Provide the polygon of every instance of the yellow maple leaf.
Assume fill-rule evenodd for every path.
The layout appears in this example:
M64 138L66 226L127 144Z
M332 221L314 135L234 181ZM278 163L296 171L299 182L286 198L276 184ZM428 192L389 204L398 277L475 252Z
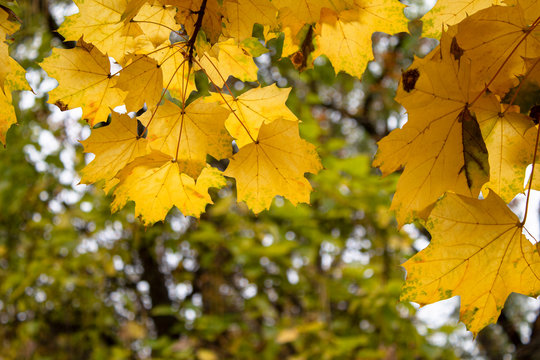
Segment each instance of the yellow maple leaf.
M148 37L154 46L158 46L168 40L171 32L180 30L180 26L176 22L175 18L177 10L176 7L168 6L157 0L151 0L144 4L139 10L133 21L139 25L141 29Z
M276 29L278 25L277 18L277 9L270 0L224 0L223 5L225 27L222 32L227 36L231 37L240 42L252 36L253 25L257 24L265 25Z
M461 297L460 318L474 334L489 324L496 322L508 295L515 292L531 296L538 296L540 292L540 259L537 249L522 235L523 228L517 217L495 193L491 192L485 200L474 199L449 193L439 201L431 213L426 226L432 237L430 245L405 263L403 265L407 271L407 279L402 291L401 299L416 302L423 305L456 296Z
M322 9L325 8L332 10L338 13L352 7L352 3L342 0L301 0L292 2L288 0L275 0L271 2L282 12L283 9L289 9L289 12L296 15L296 23L300 23L302 25L306 23L315 23L319 21ZM292 17L285 23L281 23L287 26L294 26Z
M130 200L135 202L135 214L140 217L142 222L148 225L164 219L171 208L175 206L186 216L199 216L205 209L205 205L213 203L207 190L211 187L223 187L226 183L221 172L211 167L205 167L196 180L184 173L186 162L176 161L170 156L154 150L148 155L137 158L117 174L119 182L114 192L115 197L112 206L113 211L117 211Z
M490 181L486 183L482 189L484 196L491 190L495 191L504 201L509 202L519 193L523 191L526 166L532 162L536 130L533 122L528 116L519 113L519 106L509 107L501 104L496 96L492 95L481 99L473 106L489 154L490 174Z
M148 111L139 118L143 124L149 124L149 131L150 147L166 154L175 159L187 162L184 172L194 178L198 176L201 170L205 167L207 153L217 159L228 158L232 153L232 139L227 133L223 123L230 112L215 103L207 103L198 98L184 109L168 101L159 107L154 115Z
M325 54L330 60L336 72L344 71L353 76L361 77L368 62L373 59L371 40L373 32L378 31L392 34L400 32L406 32L408 22L403 13L404 5L395 0L363 0L355 2L355 10L347 10L339 13L324 7L321 12L321 21L320 35L316 37L319 46L318 55Z
M214 85L221 88L229 76L229 74L243 81L256 81L258 68L249 52L242 46L237 44L233 38L220 42L212 46L211 50L202 56L199 63L210 80Z
M501 0L438 0L435 5L427 14L422 17L423 25L423 34L425 37L440 38L445 27L459 23L462 20L478 11L493 5L499 5L504 2Z
M241 148L257 139L260 129L263 124L268 124L278 119L294 121L298 121L298 119L285 104L291 89L289 88L278 88L275 83L269 86L256 88L250 90L235 98L229 95L223 94L213 94L212 98L220 102L226 108L232 110L225 123L225 127L236 140L237 145Z
M388 173L403 167L404 171L398 182L396 193L392 202L392 207L396 212L396 217L400 225L409 222L416 217L426 218L431 205L448 190L467 196L477 197L489 174L487 152L482 145L482 137L476 121L468 108L470 102L474 99L482 85L469 84L470 75L468 67L454 59L450 51L450 38L444 37L441 41L441 49L436 57L415 61L408 71L404 72L396 98L408 111L408 121L401 129L395 130L379 142L379 148L374 163Z
M163 87L169 91L173 96L181 100L186 100L190 93L196 89L194 77L194 71L199 70L195 64L190 65L185 56L186 46L185 41L171 44L167 43L156 50L148 53L148 56L156 60L161 68L163 75Z
M312 189L304 174L308 172L313 173L318 173L322 167L314 146L299 137L298 128L298 122L280 119L261 126L257 142L248 144L240 149L232 158L224 174L236 179L237 195L238 201L243 201L256 213L269 208L273 198L277 195L283 196L295 204L302 202L309 203L309 197Z
M89 184L97 182L101 180L105 180L104 187L108 189L117 181L111 181L118 172L137 157L143 156L148 153L148 141L138 135L137 124L137 120L132 118L125 114L119 114L112 111L111 124L93 130L89 138L81 142L86 153L95 153L95 158L81 172L82 174L81 183L85 184Z
M41 67L52 77L59 81L59 86L49 92L49 103L55 104L63 110L81 107L83 111L83 118L87 119L91 126L98 122L105 121L111 109L122 104L126 95L124 91L115 87L118 78L111 75L109 58L92 45L80 41L75 49L53 49L52 54L41 63Z
M122 21L122 15L129 3L125 0L75 0L75 3L79 9L79 13L67 17L57 31L68 41L78 41L82 36L86 42L91 43L95 46L102 52L114 58L119 62L122 62L124 56L144 46L143 40L149 43L138 24L128 21Z
M520 6L518 1L518 5L510 7L504 6L495 6L479 11L463 20L457 25L456 42L455 47L461 62L471 65L471 77L470 81L482 84L489 84L489 90L502 96L518 83L517 75L526 73L523 57L540 57L540 29L531 27L532 23L526 21L525 9ZM540 5L538 1L535 9L528 9L535 14L540 13Z
M130 55L126 60L126 65L121 71L117 81L117 87L127 92L125 100L125 104L128 111L137 111L143 107L145 103L149 109L153 109L159 104L163 88L163 73L157 61L145 55Z

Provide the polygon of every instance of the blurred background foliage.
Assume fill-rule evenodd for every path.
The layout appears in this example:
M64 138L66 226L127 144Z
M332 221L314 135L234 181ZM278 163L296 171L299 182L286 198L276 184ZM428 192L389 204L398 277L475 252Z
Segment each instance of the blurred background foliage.
M399 232L389 208L397 177L382 178L370 164L377 140L404 121L404 113L392 99L400 76L414 56L424 56L437 42L420 37L421 22L411 22L409 34L389 35L376 33L373 37L376 60L370 64L361 82L344 74L336 75L326 58L316 59L312 69L299 73L289 59L280 59L280 39L265 44L272 52L257 59L260 83L294 87L288 105L302 120L302 136L317 146L325 170L310 179L315 189L310 205L294 206L278 197L270 210L255 217L243 204L236 204L233 184L213 194L215 203L199 221L171 211L166 222L147 228L141 226L130 207L111 215L108 199L100 188L78 185L77 173L92 157L84 154L78 141L90 135L77 110L64 113L46 103L46 92L56 85L36 64L49 55L51 46L69 47L55 31L63 17L77 9L68 1L29 0L20 2L17 13L23 23L10 52L28 71L28 78L35 92L16 93L19 125L9 130L7 146L0 154L0 359L200 359L440 359L471 358L506 359L521 346L533 348L536 328L536 310L522 297L513 297L502 321L482 332L476 345L454 320L453 325L431 326L415 316L416 306L398 301L405 271L398 265L428 243L426 235L411 225ZM232 89L242 92L251 85L228 79ZM198 85L204 91L206 79L199 77Z

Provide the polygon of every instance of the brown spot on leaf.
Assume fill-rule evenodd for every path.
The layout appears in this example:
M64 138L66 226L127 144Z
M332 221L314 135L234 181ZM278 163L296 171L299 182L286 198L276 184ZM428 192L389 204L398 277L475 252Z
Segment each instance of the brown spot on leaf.
M301 70L303 67L305 63L305 59L304 56L301 51L298 51L289 56L293 65L297 70Z
M456 37L453 37L450 48L450 53L453 55L455 60L459 61L464 52L464 51L459 45L457 42Z
M420 75L419 71L415 68L416 69L410 69L402 73L402 81L403 89L407 92L408 92L412 91L415 87L415 85Z
M68 105L64 103L60 100L57 100L55 103L56 106L60 108L61 111L65 111L69 109Z

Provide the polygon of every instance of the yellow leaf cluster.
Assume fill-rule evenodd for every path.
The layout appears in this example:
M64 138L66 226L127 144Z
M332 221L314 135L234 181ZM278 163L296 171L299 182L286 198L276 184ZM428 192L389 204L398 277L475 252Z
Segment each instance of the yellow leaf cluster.
M531 189L538 189L538 128L539 115L513 105L523 83L538 80L534 69L540 60L540 2L528 0L506 1L504 5L496 1L451 1L439 0L432 12L424 17L424 28L428 36L440 36L440 45L424 58L415 60L404 73L395 99L406 109L408 120L402 128L395 130L380 141L374 163L384 175L402 170L392 204L400 225L414 221L423 222L432 236L431 245L404 264L407 271L407 280L402 293L402 299L418 302L423 305L457 295L461 296L461 318L474 334L496 320L511 291L533 296L540 295L540 258L536 248L523 236L525 219L520 221L506 205L518 194L523 192L527 165L534 164Z
M86 152L96 155L82 171L82 182L88 184L99 182L114 196L113 210L118 210L129 201L135 201L135 213L147 224L163 220L173 206L186 215L199 216L211 202L209 187L219 188L226 185L225 176L236 180L238 200L243 201L256 213L269 208L274 197L280 195L295 203L308 202L311 189L305 173L317 173L322 167L314 147L299 137L299 120L285 104L291 89L283 89L275 85L257 86L258 68L253 58L268 51L260 39L253 37L254 24L263 27L266 40L276 38L282 33L291 34L285 46L294 63L302 56L303 68L310 66L309 59L324 53L331 59L336 70L359 76L371 58L371 35L374 31L405 32L407 21L403 15L403 6L396 0L376 1L372 0L302 1L297 3L265 0L75 0L80 12L67 18L58 33L77 44L73 49L53 49L52 54L41 63L42 68L60 84L49 93L49 103L55 104L63 110L82 107L84 119L94 128L89 138L81 142ZM249 83L246 90L238 95L230 89L230 77ZM222 172L211 166L218 160L228 160L228 167ZM200 91L200 82L208 79L210 94Z

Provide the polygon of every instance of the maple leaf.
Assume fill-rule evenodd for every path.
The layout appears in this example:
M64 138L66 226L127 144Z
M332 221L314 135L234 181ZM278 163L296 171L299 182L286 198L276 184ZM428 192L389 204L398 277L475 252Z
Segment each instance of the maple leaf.
M531 296L538 296L540 291L540 259L537 249L522 234L523 227L518 218L493 191L484 201L449 193L437 203L425 225L432 236L430 245L405 263L403 265L407 271L407 279L402 291L401 299L416 302L422 305L431 303L458 295L461 299L460 318L474 334L489 324L496 321L509 294L515 292Z
M303 175L308 172L316 174L320 171L322 167L314 146L301 139L298 133L298 122L281 119L262 125L256 142L244 146L232 158L224 174L236 179L238 201L244 201L256 214L269 207L275 195L282 195L294 204L301 202L309 203L309 197L312 187Z
M136 111L142 108L146 102L148 108L151 109L158 105L160 100L163 88L163 73L157 61L145 55L131 55L127 57L126 64L119 75L116 86L126 92L125 104L128 111Z
M536 131L533 121L527 116L519 113L519 106L503 106L495 95L491 95L480 99L474 108L489 154L490 174L490 180L484 186L482 190L484 196L491 190L495 191L504 201L509 202L519 193L523 191L523 186L526 166L533 161L533 153Z
M125 114L119 114L113 111L110 124L93 130L89 138L81 142L86 153L95 153L95 158L82 171L81 183L86 184L90 184L101 180L105 180L104 187L109 190L117 181L113 179L116 174L129 163L138 157L148 154L148 141L137 134L137 120L132 118Z
M349 2L342 0L317 0L313 1L309 0L301 0L292 2L287 0L274 0L272 3L280 10L280 14L285 9L296 15L294 22L301 24L300 26L306 23L314 23L319 22L322 8L326 8L338 13L344 10L351 8L352 4ZM290 22L281 22L287 26L291 26L294 19L289 18Z
M482 186L488 179L489 169L485 148L477 121L470 113L469 104L479 92L479 86L475 87L469 84L470 74L467 67L457 61L450 52L449 35L441 40L441 50L437 57L415 61L404 75L395 99L408 110L408 122L399 130L392 133L379 142L379 149L373 164L382 168L387 173L403 167L404 171L399 180L392 205L399 223L403 224L410 221L416 216L426 218L428 209L442 195L448 190L467 196L477 197ZM395 158L395 152L399 154L399 158Z
M235 139L237 144L240 148L254 141L258 136L260 128L263 124L268 124L278 119L297 121L299 120L288 108L285 104L290 92L291 88L279 88L274 84L269 86L256 88L247 91L241 95L235 98L227 94L220 95L216 94L212 95L213 99L219 101L226 108L232 110L225 123L226 128Z
M254 24L266 25L274 28L278 28L277 15L277 8L268 0L225 0L223 4L225 19L225 27L222 32L227 36L234 38L239 42L251 37Z
M41 67L52 77L59 81L59 86L50 92L48 102L56 105L62 110L82 107L83 113L83 118L87 119L91 126L100 121L105 121L112 108L122 104L126 95L124 91L115 87L118 78L110 73L110 63L108 57L100 52L96 47L81 40L74 49L53 49L52 54L41 63Z
M435 6L427 13L422 17L423 25L423 34L425 37L440 38L444 30L446 30L446 26L457 24L468 16L473 14L478 11L493 5L499 5L504 2L500 0L437 0Z
M176 22L175 18L177 10L175 7L167 6L161 2L156 0L145 3L141 8L133 19L140 27L143 32L148 35L148 37L154 46L158 46L168 40L171 32L179 30L179 26Z
M326 7L321 10L321 23L320 36L315 37L320 47L317 54L325 54L330 60L336 72L344 71L353 76L361 77L368 62L373 59L371 40L372 33L376 31L391 33L406 32L408 20L403 16L403 9L404 5L395 0L363 0L356 2L355 10L348 10L338 13Z
M460 61L471 65L471 83L489 84L489 90L502 96L512 87L518 83L517 75L525 73L525 65L522 57L540 57L540 31L536 27L532 27L533 23L526 20L525 9L521 7L519 0L517 5L512 7L494 6L480 11L466 18L457 25L456 45L462 53ZM529 10L536 14L540 13L540 3L536 4L536 9Z
M83 36L86 43L91 43L95 46L102 52L107 54L120 62L125 55L138 49L144 46L143 40L149 41L145 36L139 25L133 22L129 22L122 21L122 15L129 3L125 0L73 0L79 9L79 13L67 17L57 31L68 41L77 41Z
M205 73L214 85L221 88L230 74L242 81L256 81L258 68L246 48L235 43L234 39L230 39L220 42L214 45L211 50L203 55L199 62L200 66L205 69Z
M226 184L221 172L211 167L205 167L196 180L185 173L185 169L190 167L186 162L175 161L171 156L158 151L154 151L147 155L137 158L117 174L119 182L114 192L115 199L112 204L112 210L116 211L123 207L130 200L135 202L135 214L140 217L142 222L149 225L164 219L171 208L175 206L186 216L199 216L205 209L205 205L213 203L207 190L211 187L220 188Z
M185 172L195 179L205 166L207 153L218 159L228 158L232 153L232 138L228 135L224 125L225 120L230 112L216 103L206 103L200 99L191 103L183 109L169 101L160 106L155 115L147 111L140 119L143 124L147 124L151 132L149 136L151 148L158 150L180 161L186 161Z
M186 47L185 41L171 44L167 43L161 47L147 55L156 60L162 71L163 77L163 87L167 89L174 97L181 99L186 99L192 91L196 90L194 76L194 72L198 69L196 65L190 64L187 60L185 55Z

